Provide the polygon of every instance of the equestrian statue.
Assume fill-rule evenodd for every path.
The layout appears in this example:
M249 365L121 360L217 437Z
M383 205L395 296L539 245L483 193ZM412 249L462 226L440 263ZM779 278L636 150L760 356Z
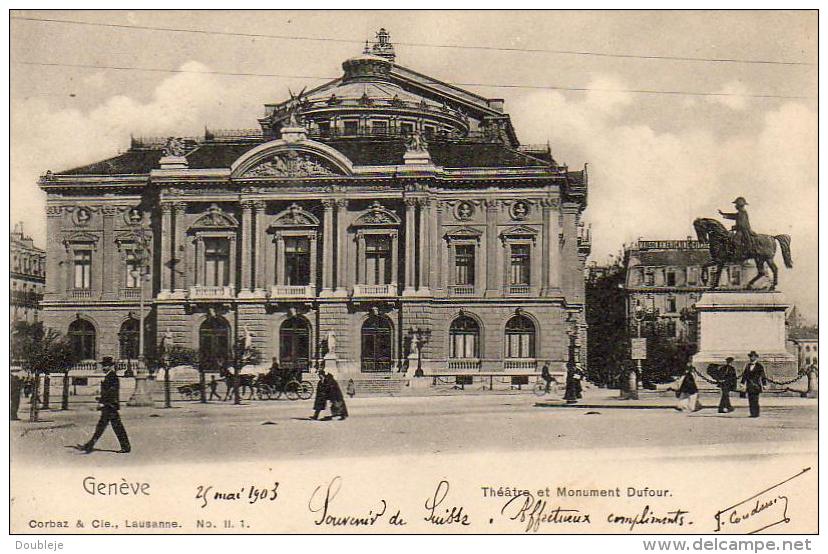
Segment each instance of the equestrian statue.
M738 197L734 202L737 211L732 213L719 212L724 218L735 221L732 231L728 231L722 223L712 218L697 218L693 223L699 241L708 243L712 261L704 267L717 266L715 283L710 287L715 290L719 285L721 274L725 264L743 262L749 259L754 259L757 269L757 275L747 283L745 289L750 289L755 282L766 275L765 264L769 267L774 275L770 290L774 290L778 282L778 269L774 261L778 241L786 268L793 268L790 245L791 239L789 235L771 235L757 234L751 229L747 212L745 208L748 204L744 197Z

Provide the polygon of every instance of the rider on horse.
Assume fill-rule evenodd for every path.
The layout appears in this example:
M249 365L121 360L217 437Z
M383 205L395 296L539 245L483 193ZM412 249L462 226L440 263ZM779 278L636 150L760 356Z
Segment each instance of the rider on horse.
M749 258L756 250L756 233L753 232L750 225L748 214L745 208L748 204L744 197L740 196L733 201L738 212L732 213L726 213L719 210L719 212L725 219L735 220L732 237L733 252L732 253L734 258L739 260Z

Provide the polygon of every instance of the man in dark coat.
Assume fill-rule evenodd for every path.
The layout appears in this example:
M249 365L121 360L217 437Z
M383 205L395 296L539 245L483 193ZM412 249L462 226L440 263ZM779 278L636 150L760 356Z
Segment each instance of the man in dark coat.
M541 373L541 377L545 383L545 393L550 393L551 383L553 379L551 375L548 364L544 364Z
M737 377L735 368L732 364L734 357L726 357L726 363L719 369L718 382L721 392L721 396L718 408L718 413L727 413L735 411L731 404L729 395L737 386Z
M319 414L326 409L328 398L327 390L326 373L321 367L317 373L319 379L317 383L314 404L314 415L310 418L315 420L319 418Z
M131 446L125 429L122 424L119 412L120 402L120 396L119 379L115 371L113 359L109 356L102 358L101 365L106 373L101 385L100 395L98 399L100 415L95 431L91 439L83 445L77 447L87 453L92 451L97 440L101 437L107 426L111 424L113 430L120 444L120 453L127 453L131 452Z
M758 361L759 357L755 351L749 352L749 361L742 375L741 381L745 386L749 402L750 417L754 418L758 418L760 414L759 396L763 390L763 386L767 386L768 382L763 365Z
M18 376L16 371L10 371L10 387L9 391L10 399L10 420L19 420L18 413L20 402L20 398L23 386L23 383L20 377Z

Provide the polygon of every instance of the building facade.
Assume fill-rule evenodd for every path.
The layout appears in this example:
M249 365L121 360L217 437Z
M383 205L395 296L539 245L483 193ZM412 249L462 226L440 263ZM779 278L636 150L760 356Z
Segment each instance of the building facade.
M40 320L40 304L44 294L46 269L46 252L34 246L33 239L25 234L22 223L17 223L10 235L10 320L13 324L18 321L25 321L31 324Z
M642 336L656 336L694 346L698 342L696 320L693 309L696 302L715 280L715 267L709 267L711 260L707 244L689 238L685 240L639 240L625 249L625 272L626 312L630 328L637 332L636 312L640 321ZM752 263L725 265L719 284L719 289L741 289L757 273Z
M339 372L358 377L412 372L416 364L425 374L480 373L533 374L546 362L559 372L585 332L583 268L591 243L581 221L587 198L587 171L572 171L554 160L548 148L520 146L502 100L485 98L398 65L388 34L382 30L366 53L343 62L343 76L287 101L266 106L260 129L230 132L208 131L199 138L134 139L128 152L102 162L42 176L39 186L47 192L48 248L44 318L47 325L68 333L83 359L136 357L142 297L146 323L145 353L162 340L198 350L202 357L225 360L234 340L244 336L266 358L307 372L334 355Z

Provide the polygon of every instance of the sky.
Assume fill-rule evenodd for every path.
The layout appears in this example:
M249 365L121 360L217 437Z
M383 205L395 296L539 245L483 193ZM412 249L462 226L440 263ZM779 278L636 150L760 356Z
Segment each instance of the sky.
M510 12L272 11L268 12L136 11L13 11L12 17L67 20L121 25L110 27L11 19L11 222L21 222L37 244L45 245L45 198L35 183L46 170L59 171L112 156L128 148L130 136L201 135L204 128L229 129L255 128L265 103L286 100L289 90L315 86L341 74L341 61L361 52L361 44L385 26L396 46L398 64L492 98L502 98L522 143L549 143L556 161L577 169L589 163L590 186L585 221L593 227L592 260L602 263L636 238L667 239L691 236L694 217L718 217L718 210L731 211L735 196L746 196L752 225L758 233L791 234L794 270L780 270L780 287L806 318L817 320L817 12L677 12ZM798 62L794 64L746 63L675 60L662 57ZM174 69L178 72L121 70L24 63ZM193 33L128 28L124 25L213 31ZM727 96L625 92L640 90L731 94ZM315 38L324 40L294 40L250 35ZM592 90L563 90L537 87L562 87ZM621 57L617 53L662 59ZM450 48L446 45L489 48Z

